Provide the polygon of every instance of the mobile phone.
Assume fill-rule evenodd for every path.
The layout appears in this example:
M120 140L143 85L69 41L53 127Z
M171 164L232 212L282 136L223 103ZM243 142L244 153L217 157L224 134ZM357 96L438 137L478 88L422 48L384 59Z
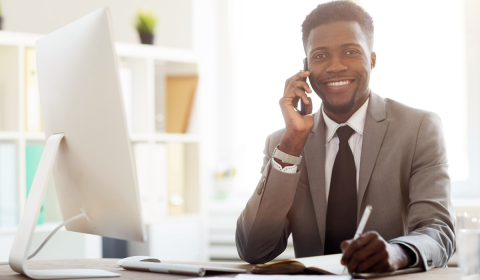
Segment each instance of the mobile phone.
M300 114L302 115L306 115L306 106L302 99L300 97ZM308 65L307 58L304 58L303 61L304 66L303 71L308 71ZM308 77L304 77L300 79L303 81L306 82L307 78ZM304 90L306 90L305 88Z

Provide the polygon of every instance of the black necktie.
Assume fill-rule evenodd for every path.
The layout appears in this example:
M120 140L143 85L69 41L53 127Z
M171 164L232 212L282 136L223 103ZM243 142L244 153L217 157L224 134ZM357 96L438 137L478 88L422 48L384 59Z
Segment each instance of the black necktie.
M328 202L326 223L325 246L324 255L342 253L340 243L345 240L353 238L356 230L357 222L357 198L356 175L356 170L353 153L348 143L348 140L354 132L352 128L348 126L341 126L336 132L340 141L338 152L336 156L332 171Z

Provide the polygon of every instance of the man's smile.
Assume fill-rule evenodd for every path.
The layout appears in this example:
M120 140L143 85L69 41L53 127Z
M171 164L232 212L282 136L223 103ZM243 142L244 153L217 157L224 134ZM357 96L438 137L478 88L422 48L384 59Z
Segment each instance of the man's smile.
M351 80L343 80L339 81L335 81L327 82L327 86L335 86L333 87L340 86L349 84L353 81Z
M335 79L331 79L324 81L320 82L326 87L327 92L328 91L336 92L345 90L351 87L356 80L357 79L349 78L337 78Z

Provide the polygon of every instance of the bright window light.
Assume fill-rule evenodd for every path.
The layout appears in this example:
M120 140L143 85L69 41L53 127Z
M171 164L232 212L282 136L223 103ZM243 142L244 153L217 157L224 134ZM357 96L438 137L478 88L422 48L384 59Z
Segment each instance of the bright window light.
M375 43L374 50L377 54L377 66L373 71L370 85L373 91L384 97L391 98L409 106L435 112L442 118L450 166L450 174L453 181L464 181L468 179L467 134L467 104L465 62L465 31L463 2L454 0L423 0L419 1L391 0L366 0L356 2L361 5L372 15L375 25ZM234 66L233 77L234 98L236 121L235 120L236 159L238 170L238 189L251 193L259 181L265 140L269 134L284 127L283 119L278 103L283 94L285 80L303 68L302 61L305 56L301 38L301 25L307 14L319 4L326 1L302 1L245 0L231 2L230 33ZM318 110L321 100L313 93L314 112Z
M372 90L385 97L391 98L412 107L419 108L437 113L442 120L447 147L450 174L453 181L464 181L468 179L467 134L467 112L465 26L463 1L449 0L394 1L366 0L360 3L373 16L375 27L375 44L374 49L377 54L377 65L373 72L370 85Z

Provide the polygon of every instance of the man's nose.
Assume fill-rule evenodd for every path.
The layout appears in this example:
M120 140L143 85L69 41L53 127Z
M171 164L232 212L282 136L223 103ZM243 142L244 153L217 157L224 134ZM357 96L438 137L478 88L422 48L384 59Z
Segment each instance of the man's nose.
M326 69L326 72L329 73L338 73L346 71L348 69L346 65L343 63L341 59L337 57L337 58L334 57L331 61L331 62Z

